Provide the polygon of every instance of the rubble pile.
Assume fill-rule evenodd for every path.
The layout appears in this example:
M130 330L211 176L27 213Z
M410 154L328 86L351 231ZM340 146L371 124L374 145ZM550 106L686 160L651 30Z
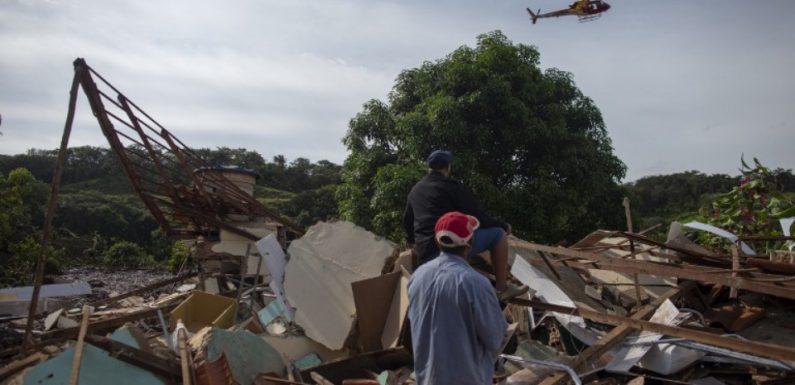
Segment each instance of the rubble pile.
M42 286L39 315L34 324L34 340L22 345L31 288L0 289L3 333L1 382L11 384L242 384L414 384L413 363L406 315L408 307L407 286L411 271L410 252L399 253L395 245L348 222L320 222L286 247L271 233L256 241L200 240L191 250L200 271L183 273L121 293L99 298L91 284L78 282ZM729 256L702 248L680 235L681 226L675 224L665 244L636 233L597 231L569 248L547 246L511 238L511 279L531 287L530 293L510 300L503 310L513 334L496 363L495 384L643 384L662 383L713 384L795 384L795 283L786 272L794 266L776 253L776 259L743 251L743 238L735 241L740 252ZM490 277L487 264L475 268Z

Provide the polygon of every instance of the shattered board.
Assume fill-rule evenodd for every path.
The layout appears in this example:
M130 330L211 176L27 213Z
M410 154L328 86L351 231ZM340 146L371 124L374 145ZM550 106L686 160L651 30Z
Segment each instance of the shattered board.
M292 242L288 250L290 258L286 268L284 287L286 296L290 305L296 308L295 322L305 330L307 336L333 350L341 349L353 326L355 315L355 306L351 287L351 283L380 275L386 260L396 252L394 244L349 222L340 221L331 223L321 222L309 228L304 236Z
M605 369L612 372L626 373L651 349L652 345L644 345L647 343L659 341L664 335L645 331L632 341L641 344L622 348L613 358ZM679 312L670 300L666 300L655 312L648 322L652 322L665 325L671 325L675 319Z
M583 308L602 312L606 312L605 307L585 294L585 285L583 280L579 278L574 270L564 266L556 267L556 272L561 276L561 280L555 279L554 275L535 252L531 251L512 248L511 252L516 255L510 272L514 277L534 291L536 298L546 303L569 307ZM555 318L571 333L578 339L586 344L591 345L598 339L599 335L586 327L585 321L581 317L552 313Z

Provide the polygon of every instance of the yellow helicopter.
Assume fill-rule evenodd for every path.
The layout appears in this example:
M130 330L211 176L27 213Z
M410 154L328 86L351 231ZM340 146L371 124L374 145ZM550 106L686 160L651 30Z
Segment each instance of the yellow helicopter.
M604 13L612 7L607 2L600 0L577 0L566 9L559 10L541 14L540 8L535 14L527 7L527 11L534 25L539 18L545 18L567 16L578 16L580 22L590 21L600 17L602 13Z

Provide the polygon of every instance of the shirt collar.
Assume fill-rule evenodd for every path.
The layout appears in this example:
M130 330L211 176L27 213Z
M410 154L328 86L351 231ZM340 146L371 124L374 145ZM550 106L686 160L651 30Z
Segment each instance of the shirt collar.
M439 256L436 258L444 258L453 263L463 265L469 267L469 265L467 261L463 257L442 251L441 251Z

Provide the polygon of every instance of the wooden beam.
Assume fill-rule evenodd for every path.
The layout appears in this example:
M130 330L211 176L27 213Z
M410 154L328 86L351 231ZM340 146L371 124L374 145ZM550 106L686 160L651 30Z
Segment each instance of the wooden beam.
M562 279L558 272L550 262L548 258L543 252L538 252L539 255L558 281L561 281Z
M625 325L630 328L669 336L682 338L735 351L772 359L781 360L795 361L795 348L747 340L740 340L703 331L670 326L636 319L601 313L590 310L573 308L550 304L538 301L515 298L508 302L531 307L538 310L549 311L569 315L578 316L592 321L615 325Z
M181 328L177 330L178 344L180 356L180 360L182 377L182 385L191 385L191 371L189 363L188 350L186 347L186 340L185 329ZM178 323L182 321L179 319Z
M739 255L739 250L738 243L733 243L731 247L732 259L732 278L736 278L737 274L737 270L740 268ZM737 297L738 291L736 286L732 285L730 291L730 299L736 299Z
M91 312L91 307L85 304L82 309L82 318L78 338L75 347L69 381L69 385L76 385L78 382L85 339L89 324L88 320Z
M155 289L171 284L177 283L189 278L195 277L198 273L194 272L192 273L188 273L156 282L134 290L112 297L95 301L91 305L95 307L117 302L123 299L133 296L148 292Z
M128 322L144 319L156 317L158 310L169 311L178 305L172 304L161 307L147 309L127 314L122 316L89 323L90 328L94 331L101 331L121 326ZM42 343L51 342L46 340L60 341L78 336L80 327L73 327L49 332L41 335Z
M5 367L0 368L0 382L1 382L12 375L22 370L27 367L37 364L50 358L48 355L38 352L35 353L21 359L8 363Z
M167 359L147 352L108 338L96 335L87 335L86 339L91 345L106 351L113 357L123 361L150 371L155 374L168 378L179 378L180 374L180 366L171 358Z
M623 201L623 205L625 209L625 214L627 225L627 229L628 233L633 233L633 227L630 204L630 201L628 197L624 197ZM639 282L639 278L637 273L633 273L633 280L637 305L640 306L643 302L643 298L641 293L641 289L638 283ZM630 237L629 241L631 259L635 259L636 253L634 241Z
M578 354L570 365L575 371L579 372L583 370L583 366L593 361L597 360L614 346L622 341L635 330L625 325L619 325L614 328L608 333L600 338L593 344ZM662 294L648 305L645 305L632 315L631 318L641 320L647 319L664 301L679 295L680 291L678 288L674 288ZM561 385L566 383L570 377L564 372L557 372L542 381L539 385Z
M674 277L708 283L719 284L725 286L735 286L740 289L791 299L795 299L795 287L789 287L765 282L746 277L733 277L729 274L707 274L703 271L714 269L696 265L686 264L670 264L657 262L637 260L626 260L594 253L560 247L547 246L510 238L509 242L512 247L539 252L545 252L565 257L575 257L588 260L598 269L609 270L626 273L632 273ZM560 263L556 260L549 259L552 264Z
M46 214L43 226L42 240L37 261L32 295L29 308L22 348L23 352L26 352L32 340L32 329L37 311L40 291L43 282L45 265L50 242L52 227L64 166L66 160L68 143L74 118L78 91L80 83L80 77L82 72L76 67L70 91L70 97L68 107L67 116L62 136L61 145L58 154L51 184L51 192L48 201Z

